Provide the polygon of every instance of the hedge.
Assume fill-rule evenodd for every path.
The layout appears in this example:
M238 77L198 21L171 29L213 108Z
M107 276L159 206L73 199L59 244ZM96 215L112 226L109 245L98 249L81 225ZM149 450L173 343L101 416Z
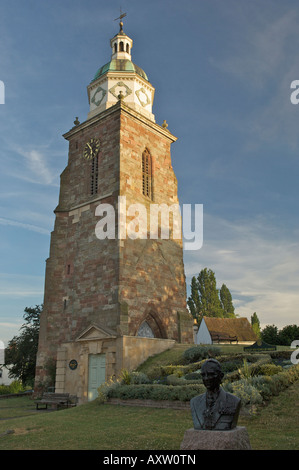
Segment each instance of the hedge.
M163 400L171 400L188 401L195 396L196 396L205 392L205 387L201 384L196 385L192 384L180 386L153 384L131 385L126 385L116 384L106 388L103 387L99 387L99 392L100 402L105 401L110 398L131 399L140 399Z

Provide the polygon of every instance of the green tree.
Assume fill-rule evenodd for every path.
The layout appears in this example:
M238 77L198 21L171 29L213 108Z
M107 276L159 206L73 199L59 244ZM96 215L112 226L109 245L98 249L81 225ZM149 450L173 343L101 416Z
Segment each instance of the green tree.
M221 307L223 311L223 315L224 317L235 318L235 314L234 312L235 310L233 305L231 293L225 284L222 284L222 286L220 290L220 297Z
M191 313L196 316L200 318L203 316L219 317L223 317L223 311L221 307L218 290L216 287L216 280L214 272L210 269L204 268L199 274L197 278L192 278L191 289L191 295L188 299L188 305L190 309Z
M261 337L260 322L256 313L255 311L251 317L251 325L254 332L258 339L259 338Z
M33 386L35 374L36 358L37 351L40 320L40 314L42 310L42 305L36 305L36 307L26 307L24 310L25 312L23 316L25 322L20 329L20 333L19 336L14 336L7 346L5 354L5 359L6 365L10 365L10 370L9 377L21 380L23 385L28 385Z
M267 325L261 332L261 336L262 340L269 344L276 345L278 344L278 328L274 325Z
M191 313L194 318L199 319L200 315L200 307L201 309L200 301L199 297L198 284L197 280L195 276L193 276L191 282L191 294L187 301L187 303L189 307Z
M283 345L290 346L293 340L299 340L299 326L295 325L288 325L281 329L278 333L278 344Z

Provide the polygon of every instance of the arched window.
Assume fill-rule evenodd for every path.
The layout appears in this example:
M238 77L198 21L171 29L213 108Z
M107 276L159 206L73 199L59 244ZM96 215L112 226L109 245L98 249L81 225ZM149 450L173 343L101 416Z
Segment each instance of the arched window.
M117 53L117 43L115 43L114 46L114 53Z
M140 325L140 326L137 333L137 336L142 337L154 338L155 336L153 331L149 324L145 321Z
M122 52L124 51L124 43L121 41L119 45L120 47L119 49L121 53Z
M150 152L146 148L142 155L142 189L143 195L144 195L152 199L152 164Z
M129 44L126 44L126 52L129 53Z
M91 195L93 195L97 194L98 190L98 156L96 156L92 159L91 166L91 182L90 180L91 185L90 187Z
M155 311L151 311L144 315L140 320L140 322L134 333L137 336L152 338L162 338L166 339L167 337L165 326L163 322Z

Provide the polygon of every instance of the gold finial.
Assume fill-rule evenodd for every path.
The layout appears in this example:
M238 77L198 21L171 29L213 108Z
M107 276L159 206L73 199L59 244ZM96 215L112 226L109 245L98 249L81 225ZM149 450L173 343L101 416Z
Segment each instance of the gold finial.
M78 119L78 118L77 116L74 122L75 126L79 125L80 123Z
M115 21L119 19L120 21L119 25L120 27L120 31L118 32L123 32L123 22L121 20L128 14L126 13L122 13L121 7L120 9L120 16L113 21Z
M167 129L168 125L166 121L167 120L164 120L162 126L163 128Z
M121 90L118 96L118 98L121 102L124 98L124 95L123 94Z

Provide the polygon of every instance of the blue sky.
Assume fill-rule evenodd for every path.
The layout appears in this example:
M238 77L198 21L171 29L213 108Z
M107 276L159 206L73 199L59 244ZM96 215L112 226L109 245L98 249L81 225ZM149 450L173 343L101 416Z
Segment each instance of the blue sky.
M299 154L299 107L290 103L291 82L299 78L299 6L297 1L287 0L196 0L121 0L121 8L128 13L123 28L133 40L132 61L144 69L156 90L153 111L159 124L166 118L170 131L179 138L172 146L172 161L177 178L181 204L204 204L204 242L201 250L185 252L184 259L187 282L205 266L215 271L218 287L225 283L231 291L237 313L248 318L256 311L262 326L274 324L280 327L298 322L299 288L299 227L298 204ZM1 3L0 28L0 79L5 85L5 104L0 104L0 154L1 162L0 185L0 337L5 343L17 333L23 321L23 308L42 303L45 265L59 192L59 176L67 162L68 145L61 135L70 129L76 116L83 122L88 114L87 87L99 67L111 60L110 39L118 30L119 4L102 0L13 0Z

